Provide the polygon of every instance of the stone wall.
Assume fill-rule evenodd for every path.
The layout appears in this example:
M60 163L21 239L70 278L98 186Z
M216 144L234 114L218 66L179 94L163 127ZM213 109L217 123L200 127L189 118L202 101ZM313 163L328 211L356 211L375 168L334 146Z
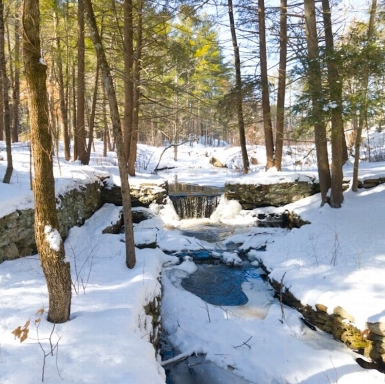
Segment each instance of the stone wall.
M333 311L328 311L327 307L321 304L316 304L316 308L313 308L308 305L304 305L292 294L288 288L282 287L281 283L269 278L269 282L276 292L278 297L281 298L283 303L297 310L303 315L304 321L309 327L316 327L321 330L332 334L335 339L342 342L351 349L356 351L370 358L376 362L385 363L385 323L381 322L373 323L367 322L367 328L363 330L358 329L354 324L355 318L340 306L333 308ZM261 266L266 272L266 269L262 263Z
M167 180L163 184L149 183L143 183L137 186L135 185L130 185L132 207L136 207L141 206L147 207L154 201L159 204L163 204L164 201L168 194L168 189ZM116 205L122 205L121 189L120 186L112 185L104 182L104 187L102 191L102 199L103 203L112 203Z
M0 218L0 263L3 261L37 253L34 232L34 209L17 210L17 211ZM56 198L61 237L66 238L70 228L76 225L80 226L102 205L101 192L101 183L97 181L69 191L64 195L58 195Z
M83 225L84 221L88 218L105 203L113 203L117 205L121 205L121 188L116 186L107 188L107 185L100 181L96 181L92 183L79 186L81 187L70 190L63 195L57 195L57 209L61 235L65 240L71 227ZM0 263L5 260L9 260L37 253L34 234L34 209L17 210L17 211L0 218ZM131 187L132 206L147 206L154 201L162 203L167 195L167 183L159 185L149 183L136 187Z
M319 184L312 182L298 181L291 183L261 184L225 184L225 197L230 200L238 200L244 209L248 210L260 207L271 206L283 206L314 194L319 193Z

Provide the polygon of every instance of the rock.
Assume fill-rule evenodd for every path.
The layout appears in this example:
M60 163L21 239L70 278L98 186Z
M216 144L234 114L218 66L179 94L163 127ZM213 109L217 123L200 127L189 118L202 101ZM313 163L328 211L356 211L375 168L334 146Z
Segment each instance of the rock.
M225 197L229 200L238 200L244 209L251 209L268 206L283 206L319 192L319 188L318 184L313 182L298 181L293 183L281 183L262 185L264 184L225 184Z
M214 167L225 168L226 168L226 164L225 166L221 161L216 158L212 156L209 161L209 163L213 165Z
M327 307L325 305L321 304L317 304L315 305L317 310L320 312L326 312L327 314Z
M385 323L383 322L378 322L372 323L368 322L367 325L367 326L369 330L377 335L385 336Z
M344 319L346 319L353 323L354 323L354 317L351 315L341 307L339 306L338 306L334 308L333 312L334 314L339 316Z

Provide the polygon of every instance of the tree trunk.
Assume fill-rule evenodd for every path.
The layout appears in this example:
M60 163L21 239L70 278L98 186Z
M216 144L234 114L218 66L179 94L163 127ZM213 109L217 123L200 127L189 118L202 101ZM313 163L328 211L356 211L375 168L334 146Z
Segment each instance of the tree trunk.
M228 0L228 11L230 23L230 28L231 32L234 55L234 60L236 76L236 101L239 133L240 143L242 155L243 165L243 170L246 175L249 171L249 163L246 145L245 129L244 125L243 110L242 81L241 74L241 67L239 49L237 42L233 10L233 5L232 0Z
M75 63L73 63L72 70L72 121L72 125L73 131L72 129L73 137L73 160L76 160L78 157L78 145L77 143L78 139L77 134L77 112L76 93L77 85L76 78L76 74Z
M258 0L258 11L259 33L260 62L261 77L262 99L263 122L265 139L266 153L266 171L274 166L274 145L271 114L269 95L269 89L267 67L266 39L265 32L265 11L264 0Z
M353 173L352 190L357 193L358 187L358 175L360 155L360 151L361 141L363 126L367 116L367 93L369 81L369 74L367 68L361 85L361 107L359 115L359 123L357 129L356 139L355 144L355 158L354 162ZM372 0L372 4L371 6L369 24L367 37L368 41L373 37L374 31L374 27L375 17L377 9L377 0Z
M77 155L82 164L86 164L86 146L85 123L85 46L84 23L84 0L78 0L78 57L77 92L77 118L76 131Z
M59 18L56 10L54 13L54 25L56 45L56 53L57 75L58 89L59 95L60 117L62 129L62 133L64 149L65 160L69 161L71 156L70 153L70 143L68 123L68 117L64 84L63 64L62 59L62 51L60 38L58 35L57 30Z
M107 61L102 43L97 27L92 5L91 0L84 0L85 15L86 21L89 27L90 35L95 49L102 75L102 82L109 102L111 119L114 135L117 151L118 162L121 182L121 186L123 206L123 212L125 231L126 253L126 264L128 268L134 268L136 261L134 239L132 222L131 203L130 188L128 179L127 160L125 155L125 151L117 100L110 69Z
M0 72L2 80L3 90L2 94L3 98L4 116L4 124L6 143L7 166L3 181L3 183L10 183L13 170L12 152L11 145L11 121L9 101L8 88L8 78L6 70L5 45L5 38L4 15L4 5L2 0L0 0Z
M93 95L91 108L88 125L89 127L89 132L86 156L86 163L88 164L90 160L92 146L94 141L93 140L95 121L96 109L98 92L99 74L99 64L97 63L95 78L94 90Z
M286 78L287 47L287 0L281 0L280 11L280 52L279 67L278 80L277 103L276 137L275 166L279 172L282 168L283 139L284 128L285 106Z
M325 33L326 61L328 72L328 80L330 92L330 101L337 105L331 109L331 142L332 154L331 177L331 186L330 205L334 208L340 208L344 199L342 183L343 181L343 172L342 168L343 162L343 148L342 143L344 135L343 119L342 115L343 111L342 102L342 81L339 76L338 71L338 67L336 63L332 29L331 13L329 4L329 0L322 0L324 28Z
M131 141L133 132L133 99L134 95L133 68L134 63L133 52L133 41L134 37L133 30L133 7L132 0L124 0L124 49L123 53L124 63L124 112L123 123L125 155L128 160L130 156Z
M14 59L15 63L14 76L13 91L12 95L13 103L13 111L12 138L12 142L18 142L19 116L20 94L20 46L19 15L17 11L15 14L15 24L14 29L15 27L14 36L15 41L14 44Z
M57 216L53 170L53 149L48 116L48 103L46 81L46 66L43 59L40 55L41 50L39 33L40 23L39 1L33 0L23 0L23 50L25 75L28 91L32 151L34 163L34 171L35 233L37 248L40 256L41 264L47 283L49 299L48 321L55 323L62 323L68 321L70 316L71 294L71 285L70 264L65 259L64 245L59 233L59 225Z
M4 139L4 106L3 97L4 99L3 90L3 85L2 72L0 68L0 141L3 141Z
M135 165L137 153L137 146L139 134L139 119L140 97L140 84L141 70L142 54L143 32L143 0L139 0L137 6L137 13L138 17L137 30L137 43L135 59L134 72L134 83L133 102L132 125L132 134L131 138L129 155L128 160L128 171L130 176L135 176Z
M305 22L306 35L308 51L308 60L309 64L308 71L308 81L309 91L311 95L313 109L312 114L314 121L315 143L316 147L318 170L320 189L321 193L322 205L328 200L327 194L331 185L330 172L328 158L326 130L322 117L322 108L320 101L322 98L322 85L321 72L319 60L319 52L316 26L315 7L314 0L304 0Z

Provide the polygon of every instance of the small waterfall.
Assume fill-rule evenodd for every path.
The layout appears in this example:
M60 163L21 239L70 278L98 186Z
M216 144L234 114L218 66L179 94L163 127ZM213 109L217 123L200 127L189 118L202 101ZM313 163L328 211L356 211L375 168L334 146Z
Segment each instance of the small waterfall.
M175 182L168 184L168 190L169 196L177 213L181 219L202 218L209 218L219 204L220 196L224 193L224 188L221 188L209 186L203 186L185 183L179 183L176 178Z
M195 194L187 195L183 195L179 194L177 195L170 195L171 200L177 213L181 219L198 218L209 218L219 204L220 195L193 195Z

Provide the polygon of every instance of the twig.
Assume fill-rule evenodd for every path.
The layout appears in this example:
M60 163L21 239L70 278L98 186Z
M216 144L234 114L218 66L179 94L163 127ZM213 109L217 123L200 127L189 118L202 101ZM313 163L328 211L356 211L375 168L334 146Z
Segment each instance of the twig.
M251 350L251 346L248 344L247 344L252 338L252 336L250 336L249 339L245 340L247 341L242 342L242 344L238 346L234 346L234 348L238 348L243 346L245 345L249 347Z
M282 317L282 324L285 320L285 316L283 304L283 294L282 296L283 281L286 274L286 272L285 272L282 277L280 282L279 291L279 297L281 309Z

